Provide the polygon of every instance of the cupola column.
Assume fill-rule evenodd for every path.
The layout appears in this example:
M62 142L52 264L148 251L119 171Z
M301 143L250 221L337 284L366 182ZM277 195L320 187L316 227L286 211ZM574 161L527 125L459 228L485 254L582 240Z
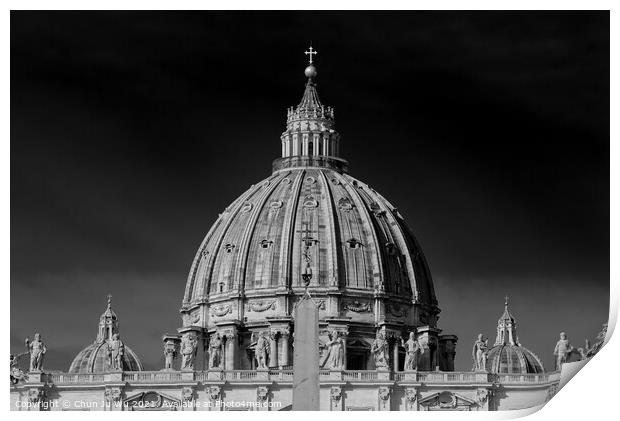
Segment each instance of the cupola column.
M270 351L269 358L269 362L268 366L271 368L276 368L278 365L278 348L277 344L278 336L278 332L272 330L269 335Z
M224 328L220 329L220 333L221 337L225 338L224 351L224 366L225 370L234 370L238 368L239 364L238 360L239 356L239 349L238 332L237 323L232 325L228 325Z

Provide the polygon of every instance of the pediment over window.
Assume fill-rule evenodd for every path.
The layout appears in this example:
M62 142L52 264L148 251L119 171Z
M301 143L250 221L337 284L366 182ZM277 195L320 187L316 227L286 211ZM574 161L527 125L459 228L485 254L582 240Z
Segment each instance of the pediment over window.
M164 395L154 391L150 391L148 392L144 392L128 397L123 403L128 410L136 411L140 411L144 410L149 411L154 411L177 410L180 406L180 400Z
M438 392L424 397L419 400L420 409L428 411L466 411L477 410L478 404L473 400L451 392Z

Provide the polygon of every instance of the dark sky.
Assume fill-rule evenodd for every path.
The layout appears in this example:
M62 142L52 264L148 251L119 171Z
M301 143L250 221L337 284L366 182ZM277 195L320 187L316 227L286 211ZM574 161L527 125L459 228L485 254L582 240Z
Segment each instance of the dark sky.
M468 13L408 12L278 13L12 12L11 23L11 351L22 351L24 338L40 331L49 348L46 367L66 371L75 353L95 339L98 318L105 308L106 295L112 292L124 339L141 357L147 369L162 368L161 335L180 327L179 309L190 264L203 237L224 208L251 185L270 175L271 161L280 154L279 136L285 127L286 108L299 102L304 88L305 51L310 40L318 51L319 91L323 103L335 106L337 127L343 138L342 155L349 160L352 175L366 182L398 206L421 243L430 265L442 313L439 322L444 332L458 334L457 369L470 370L471 343L479 331L493 338L505 295L509 295L521 342L539 355L551 370L553 347L562 329L577 346L594 337L607 319L609 299L609 14L605 12Z

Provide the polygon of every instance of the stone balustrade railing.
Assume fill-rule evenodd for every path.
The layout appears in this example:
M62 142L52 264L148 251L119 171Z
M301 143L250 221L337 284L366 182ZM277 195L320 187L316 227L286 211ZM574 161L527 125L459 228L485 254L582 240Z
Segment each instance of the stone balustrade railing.
M270 369L268 370L230 370L222 371L218 370L202 371L150 371L95 373L44 373L29 380L31 382L41 382L59 385L86 384L91 384L122 381L132 384L148 384L216 381L221 382L258 382L262 381L293 382L293 369ZM321 382L339 381L354 382L366 382L389 381L408 383L443 384L473 384L498 383L507 385L514 384L544 384L559 381L559 372L536 374L499 374L475 372L399 372L364 370L348 370L340 371L320 370L319 377Z

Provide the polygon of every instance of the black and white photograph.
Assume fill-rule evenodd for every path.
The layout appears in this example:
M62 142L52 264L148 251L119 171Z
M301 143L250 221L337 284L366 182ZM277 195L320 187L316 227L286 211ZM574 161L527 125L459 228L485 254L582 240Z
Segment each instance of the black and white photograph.
M10 10L10 20L10 215L9 302L10 312L10 411L532 411L546 406L573 375L598 355L611 335L610 302L610 10L46 10Z

